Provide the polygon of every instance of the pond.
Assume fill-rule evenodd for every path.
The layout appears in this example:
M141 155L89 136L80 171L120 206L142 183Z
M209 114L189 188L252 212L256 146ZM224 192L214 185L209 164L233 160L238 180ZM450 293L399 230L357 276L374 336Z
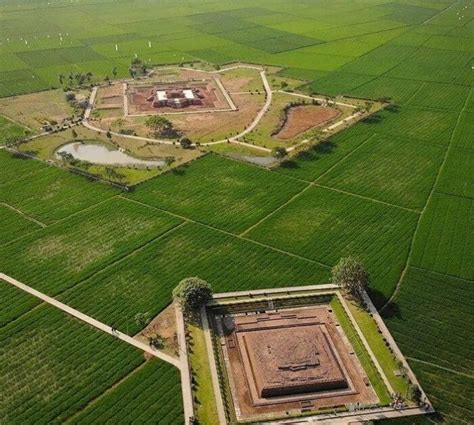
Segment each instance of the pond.
M56 157L61 158L60 154L65 153L72 155L75 159L99 165L116 165L127 166L131 165L154 166L162 166L166 163L161 160L142 160L131 156L119 150L111 150L104 145L100 144L73 142L62 146L56 151Z

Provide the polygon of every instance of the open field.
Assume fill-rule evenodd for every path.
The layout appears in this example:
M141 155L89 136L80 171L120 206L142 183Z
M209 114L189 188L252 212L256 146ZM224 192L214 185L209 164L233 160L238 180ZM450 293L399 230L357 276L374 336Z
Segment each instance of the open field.
M221 229L232 231L243 231L304 188L306 184L288 179L273 173L210 154L199 161L191 165L166 174L161 179L150 181L141 186L139 190L130 194L131 199L179 214Z
M45 119L60 120L73 113L60 88L58 75L92 72L94 81L101 81L116 68L117 78L128 77L128 67L135 54L149 64L163 65L205 60L207 70L235 61L266 65L276 88L286 80L293 90L300 83L305 91L371 99L390 98L397 104L323 141L271 172L212 154L144 183L129 195L32 160L20 159L0 150L0 270L132 335L140 330L133 319L137 312L157 313L170 303L172 289L181 278L196 274L212 283L216 291L325 283L329 278L330 267L344 254L360 255L372 276L371 295L378 307L391 300L381 313L442 420L449 424L473 424L472 363L473 206L474 98L473 56L474 8L470 0L289 2L268 0L211 3L198 0L182 3L164 1L152 6L149 2L8 0L0 5L0 114L19 123L20 127L0 117L0 139L23 132L22 125L37 133ZM0 282L0 299L6 300L0 314L1 364L7 395L0 403L0 416L12 422L61 422L77 412L76 421L87 423L161 417L163 423L181 423L181 397L176 371L160 363L145 363L141 354ZM246 70L234 70L223 78L243 114L217 113L200 124L178 115L173 120L194 141L218 140L241 132L265 102L261 84ZM137 157L175 157L179 163L201 155L197 150L186 151L113 136L113 141ZM64 139L62 133L22 145L23 150L37 150L39 158L47 158ZM116 110L103 127L117 130ZM137 133L147 134L143 119L136 119ZM406 423L432 423L423 417Z
M371 272L373 280L373 288L377 291L373 295L377 303L381 301L380 297L387 297L393 290L400 273L405 263L412 234L417 218L416 213L320 187L311 187L302 194L249 232L249 237L259 241L312 259L332 267L341 256L356 255L361 257ZM392 266L389 270L379 256L382 249L384 253L384 261L389 260Z
M154 359L148 361L136 369L116 386L91 403L78 415L71 420L71 424L100 424L106 422L112 422L116 424L126 424L132 421L139 421L143 423L151 422L160 417L160 423L173 424L182 424L182 404L179 375L177 371L169 365Z

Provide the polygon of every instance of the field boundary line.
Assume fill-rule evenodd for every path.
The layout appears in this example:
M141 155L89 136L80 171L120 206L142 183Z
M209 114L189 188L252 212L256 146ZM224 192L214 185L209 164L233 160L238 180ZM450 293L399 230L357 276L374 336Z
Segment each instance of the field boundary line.
M453 127L447 148L444 154L443 160L439 168L429 194L418 218L412 238L405 266L401 274L394 291L388 300L379 310L382 313L387 306L391 304L399 292L404 278L411 262L415 244L416 236L420 226L421 220L427 208L430 203L434 193L436 193L436 187L443 171L449 155L451 151L455 134L467 105L469 100L469 96L467 96L462 109L458 114L457 120L455 126Z
M350 156L377 135L377 133L373 133L372 135L368 136L366 140L365 140L358 146L351 151L349 152L337 161L330 167L325 171L317 177L311 181L311 183L315 183L331 171L337 166L345 159Z
M331 266L327 264L305 257L299 255L291 252L280 249L270 245L265 244L261 242L236 234L213 226L172 212L165 209L154 206L132 199L124 197L120 194L119 196L130 201L168 214L181 219L187 222L195 224L209 229L215 231L219 232L238 239L244 240L277 252L285 254L289 256L303 260L310 263L317 264L325 268L331 268Z
M83 412L90 406L95 404L112 391L119 385L131 376L143 368L150 360L144 360L141 364L124 376L120 378L100 394L91 400L78 411L75 412L64 420L64 424L70 424L72 420L78 416Z
M94 271L84 277L72 286L65 289L55 294L54 296L59 298L80 286L90 279L96 275L105 271L124 260L145 248L156 241L177 229L183 226L188 222L183 221L182 222L154 238L144 243L130 252L127 253L108 264L99 270ZM26 311L8 322L0 326L0 328L4 327L30 313L37 308L43 305L41 301L39 304Z
M398 205L375 199L361 195L350 192L332 187L324 185L317 183L312 183L313 187L318 187L337 192L350 196L359 198L376 203L382 204L390 207L403 210L419 215L422 213L416 210L405 207Z
M473 283L474 285L474 281L469 279L450 274L436 271L422 267L417 266L413 265L408 266L413 269L418 269L416 270L425 271L434 274L444 277L447 277L469 283Z
M1 205L15 212L23 217L28 220L36 224L42 228L48 227L47 226L47 224L43 223L35 218L31 217L22 211L5 202L1 201L0 204Z
M86 207L67 216L41 228L20 236L4 244L3 246L7 246L20 240L32 234L40 231L44 228L49 228L54 226L65 221L71 217L72 217L90 209L94 207L102 204L118 196L120 194L116 194L112 196L93 204Z
M283 208L288 205L297 198L310 188L312 186L309 182L303 189L291 197L285 202L269 213L264 217L238 235L240 237L242 237L249 232L265 221L270 217Z
M416 358L407 356L406 359L416 362L424 364L440 369L444 370L451 373L463 376L470 379L474 379L474 375L471 375L452 369L426 361Z
M0 279L32 295L57 308L83 322L92 326L101 331L117 338L139 349L144 352L148 353L180 369L180 362L167 354L157 349L153 349L149 346L117 330L112 331L111 326L105 324L51 297L27 285L22 283L15 279L5 274L0 272Z

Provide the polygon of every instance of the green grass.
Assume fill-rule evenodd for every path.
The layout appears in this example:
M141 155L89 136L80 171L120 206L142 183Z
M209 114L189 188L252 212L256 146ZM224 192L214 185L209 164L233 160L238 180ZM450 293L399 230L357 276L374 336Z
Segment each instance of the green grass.
M95 400L69 422L73 424L103 424L104 422L118 424L128 424L132 422L149 423L154 422L159 418L160 424L183 424L182 400L179 371L172 366L156 359L151 359L133 371L122 381Z
M282 204L304 188L305 184L292 180L280 175L235 161L214 155L208 155L187 167L182 167L159 178L151 180L141 185L139 189L129 195L131 199L173 212L216 227L234 232L243 231Z
M63 421L82 408L121 378L129 373L143 361L143 357L138 351L119 341L71 318L56 308L48 306L41 306L30 313L12 322L0 329L0 340L2 348L0 355L0 370L2 377L2 398L0 402L0 413L2 418L11 418L14 422L44 424Z
M0 145L5 144L10 138L27 136L32 134L31 131L15 122L12 121L1 115L0 116Z
M180 280L190 276L197 276L211 283L216 292L222 292L271 287L326 283L329 279L329 270L314 263L290 256L200 225L189 223L172 231L130 256L104 271L98 273L60 297L64 302L102 321L115 324L122 331L134 335L139 329L133 319L136 313L148 311L154 316L170 302L172 290ZM91 303L91 298L97 302Z
M384 136L376 136L355 152L341 161L331 170L317 181L321 184L398 205L409 208L421 210L425 203L434 183L435 178L444 156L445 148L435 145L421 144L408 139Z
M213 386L204 333L201 327L188 323L187 328L190 334L189 354L190 368L195 384L194 397L197 399L195 415L199 423L206 424L218 423L219 421Z
M474 222L473 218L474 210L474 200L460 197L434 193L426 212L422 218L416 237L413 253L412 264L430 270L474 281L474 269L471 264L474 256L474 241L472 237Z
M372 360L369 355L349 318L337 297L333 297L330 305L347 338L352 346L372 386L380 401L380 405L386 405L390 403L391 399L386 387Z
M400 368L399 362L387 346L377 324L373 318L372 315L352 301L347 301L348 306L352 314L365 338L390 384L395 391L401 394L407 394L408 381L401 376L396 376Z
M0 270L39 290L54 295L72 286L80 280L101 269L111 262L135 250L178 224L179 220L146 207L119 198L110 200L73 216L66 220L26 236L0 248Z
M379 292L374 294L376 303L380 302L393 291L405 263L412 235L418 214L397 208L319 187L312 187L288 205L278 211L251 231L248 237L282 249L302 255L332 266L343 256L352 255L360 256L374 279L372 288Z

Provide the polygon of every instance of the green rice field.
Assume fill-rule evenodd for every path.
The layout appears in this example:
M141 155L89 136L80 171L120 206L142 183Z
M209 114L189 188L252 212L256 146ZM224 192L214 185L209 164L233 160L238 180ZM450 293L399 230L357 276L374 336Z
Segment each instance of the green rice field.
M474 70L474 5L471 0L335 0L330 2L267 0L248 1L104 0L6 0L0 4L0 94L3 114L8 117L8 100L15 101L15 123L0 115L0 146L12 137L27 136L40 125L37 118L23 116L16 96L60 87L58 75L92 72L97 82L117 71L117 78L127 77L130 60L137 55L150 65L181 64L204 61L215 67L238 61L264 65L279 78L297 79L305 92L394 102L391 106L297 154L270 171L213 152L137 186L130 194L41 162L0 150L0 271L132 336L141 330L133 318L140 312L159 313L170 303L172 290L183 277L198 276L211 282L216 292L328 283L331 268L343 255L358 255L371 274L370 295L436 410L435 415L396 423L474 424L472 344L474 265ZM183 423L183 409L178 369L164 362L145 360L141 352L77 320L0 280L0 323L2 394L0 410L1 423Z

